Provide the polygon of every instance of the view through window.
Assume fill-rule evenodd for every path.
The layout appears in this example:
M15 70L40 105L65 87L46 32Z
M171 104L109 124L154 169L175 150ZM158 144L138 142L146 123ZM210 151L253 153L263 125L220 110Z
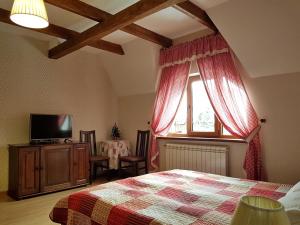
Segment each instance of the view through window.
M231 136L231 134L224 128L216 117L203 83L199 76L190 76L187 88L182 98L180 105L173 123L169 132L171 136L172 135L192 136L207 137L212 137Z
M196 80L191 82L191 93L192 99L190 109L191 107L192 113L192 131L195 132L214 132L215 130L215 118L214 111L211 105L204 86L203 82L199 79L194 79Z

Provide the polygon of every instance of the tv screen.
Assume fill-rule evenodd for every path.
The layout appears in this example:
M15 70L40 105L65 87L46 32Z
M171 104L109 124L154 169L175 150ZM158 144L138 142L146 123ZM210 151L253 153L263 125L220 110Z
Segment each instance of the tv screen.
M71 115L53 115L35 114L31 114L30 119L30 139L33 140L38 140L59 139L63 139L72 138L72 119Z

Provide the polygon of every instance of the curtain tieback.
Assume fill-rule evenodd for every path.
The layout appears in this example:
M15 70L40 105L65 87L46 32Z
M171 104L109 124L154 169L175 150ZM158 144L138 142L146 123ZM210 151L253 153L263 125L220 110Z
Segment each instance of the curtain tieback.
M249 135L246 139L245 139L248 144L253 140L253 138L257 135L261 128L261 125L258 125Z

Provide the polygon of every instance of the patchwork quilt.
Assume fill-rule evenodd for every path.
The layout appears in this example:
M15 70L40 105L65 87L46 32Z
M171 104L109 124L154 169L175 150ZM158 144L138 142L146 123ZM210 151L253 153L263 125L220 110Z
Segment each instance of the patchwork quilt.
M160 225L166 224L177 225L229 225L235 209L241 196L246 195L254 195L265 196L276 200L284 196L291 186L279 184L263 182L259 182L191 171L183 170L172 170L170 171L160 172L116 181L89 188L71 195L60 200L55 206L50 214L51 221L67 225Z

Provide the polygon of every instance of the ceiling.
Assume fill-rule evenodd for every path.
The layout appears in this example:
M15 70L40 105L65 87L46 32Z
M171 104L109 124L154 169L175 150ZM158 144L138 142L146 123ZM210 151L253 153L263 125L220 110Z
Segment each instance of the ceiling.
M300 0L190 0L205 10L229 44L249 75L253 77L257 77L300 72L300 25ZM120 96L145 93L154 91L157 71L157 59L160 46L118 30L103 39L123 45L125 56L121 56L89 47L83 48L88 51L99 54L105 68L110 76L115 89ZM174 39L196 32L203 32L207 30L202 24L173 8L168 8L138 21L136 23L158 33ZM51 23L81 32L95 24L93 21L47 4L49 19ZM138 1L136 0L81 0L87 3L113 14ZM40 38L45 38L55 43L59 40L55 38L0 23L0 30L23 33ZM10 10L13 0L0 0L0 8Z
M170 38L172 39L201 30L205 29L207 28L194 19L175 9L170 7L137 21L136 24L140 25L155 32ZM50 23L72 29L81 32L96 24L96 22L77 15L68 11L66 11L46 3L46 6ZM114 14L139 1L137 0L80 0L86 3L110 13ZM138 38L122 31L117 31L103 38L105 40L117 43L118 44L123 44ZM226 0L193 0L194 3L206 9L225 1ZM0 7L10 11L14 0L0 0Z
M235 53L250 76L257 77L300 72L300 65L299 61L300 57L300 0L230 0L225 3L208 9L207 13L216 25Z

